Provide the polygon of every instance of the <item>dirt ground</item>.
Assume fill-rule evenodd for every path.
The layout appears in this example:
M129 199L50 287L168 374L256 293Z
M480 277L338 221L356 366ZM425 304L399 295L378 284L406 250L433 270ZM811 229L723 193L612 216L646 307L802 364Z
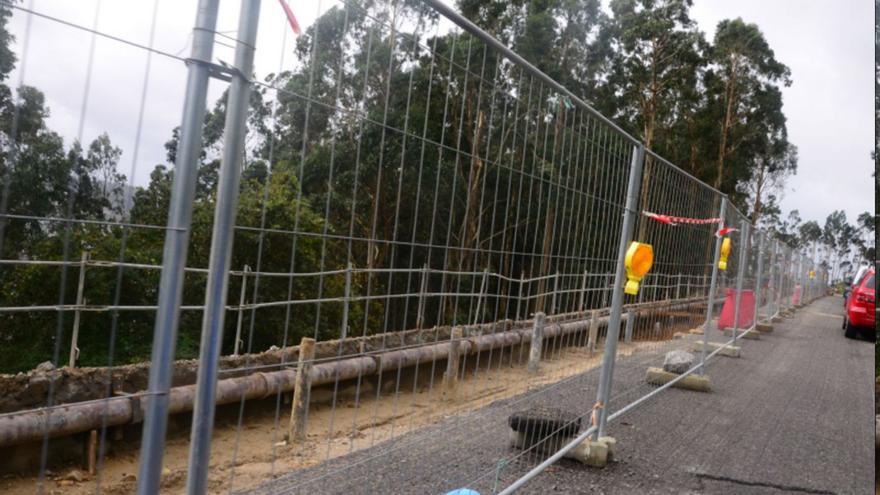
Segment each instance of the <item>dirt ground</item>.
M435 423L460 412L477 409L497 400L521 394L536 386L554 382L598 366L602 360L601 352L592 353L584 347L561 346L561 352L550 345L537 375L528 374L525 363L529 349L516 348L492 355L488 352L469 357L464 367L465 379L452 391L447 391L442 381L445 362L423 365L422 369L386 373L378 383L376 379L341 383L335 391L333 386L314 388L308 422L308 439L302 444L290 445L285 440L290 408L287 397L247 402L242 409L245 419L239 428L239 404L218 408L213 440L209 486L212 493L228 492L232 488L239 490L254 486L271 478L392 439L416 428ZM90 476L77 465L48 472L44 484L45 493L83 494L101 492L111 494L134 493L138 466L138 431L126 433L126 440L112 445L96 476ZM189 445L189 415L180 415L171 421L164 460L163 493L184 493ZM35 493L40 482L37 476L5 475L0 480L0 493L22 495ZM657 344L651 342L638 342L618 348L619 354L626 355L646 350Z

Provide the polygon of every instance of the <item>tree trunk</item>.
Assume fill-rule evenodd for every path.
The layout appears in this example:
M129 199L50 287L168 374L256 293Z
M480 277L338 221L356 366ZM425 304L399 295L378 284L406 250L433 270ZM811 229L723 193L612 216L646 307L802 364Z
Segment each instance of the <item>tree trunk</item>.
M752 224L756 226L761 213L762 203L762 197L766 172L766 168L763 164L759 168L759 174L757 179L755 197L755 201L751 218Z
M727 146L728 136L731 130L735 110L736 96L736 83L738 64L738 58L734 55L729 73L729 77L725 86L725 100L726 105L725 116L722 122L721 132L717 165L716 170L716 178L714 186L716 189L720 190L723 179L724 168L727 151Z

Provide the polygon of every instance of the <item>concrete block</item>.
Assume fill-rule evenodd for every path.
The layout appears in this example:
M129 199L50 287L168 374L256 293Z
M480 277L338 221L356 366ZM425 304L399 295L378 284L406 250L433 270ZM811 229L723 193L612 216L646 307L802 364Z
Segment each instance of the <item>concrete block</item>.
M613 460L616 449L616 438L608 436L603 436L598 439L598 443L603 443L606 445L608 453L607 456L608 460Z
M613 454L616 444L616 440L611 437L603 437L596 441L589 438L583 441L565 455L566 458L576 460L591 467L604 468L609 461L613 460Z
M590 438L584 440L564 455L565 458L575 460L592 467L605 467L612 458L617 441L611 437L602 437L598 441L594 441ZM551 455L572 441L575 437L557 435L544 439L538 439L519 431L509 430L510 447L523 450L531 448L540 454Z
M709 392L711 389L710 382L708 377L691 374L677 382L673 386L681 389L705 392ZM667 372L660 368L650 367L646 373L646 382L653 385L663 385L679 377L680 375Z
M784 320L783 319L781 316L775 316L770 319L771 324L772 323L778 323Z
M701 327L697 327L689 330L689 333L693 335L702 335L703 333L703 331Z
M685 338L687 334L683 332L676 332L673 334L673 338L674 340L681 339Z
M755 331L751 331L747 333L744 333L744 330L738 330L737 333L738 338L748 339L753 340L760 340L760 332ZM725 329L723 332L725 337L733 337L733 329Z
M756 325L756 330L763 333L767 333L772 332L774 328L772 324L771 323L767 321L762 321L764 322L758 322Z
M606 444L599 442L590 442L588 453L585 459L580 461L591 467L603 468L607 465L608 459L608 448Z
M705 346L707 354L713 352L719 348L723 348L718 354L723 356L736 358L740 357L740 346L724 346L723 344L710 342ZM704 347L704 343L701 341L697 341L693 343L692 352L697 353L701 353Z
M567 453L564 457L570 459L578 461L584 463L586 463L589 458L590 452L591 441L589 438L584 440Z

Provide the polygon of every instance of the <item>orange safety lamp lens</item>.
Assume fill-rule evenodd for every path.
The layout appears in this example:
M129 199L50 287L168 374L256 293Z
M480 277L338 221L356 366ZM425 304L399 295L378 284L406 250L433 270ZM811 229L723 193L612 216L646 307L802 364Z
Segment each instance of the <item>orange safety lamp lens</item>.
M625 263L626 271L628 280L625 286L625 294L634 295L638 294L639 283L644 276L649 272L653 264L653 249L651 245L637 242L632 242L629 247L626 254Z

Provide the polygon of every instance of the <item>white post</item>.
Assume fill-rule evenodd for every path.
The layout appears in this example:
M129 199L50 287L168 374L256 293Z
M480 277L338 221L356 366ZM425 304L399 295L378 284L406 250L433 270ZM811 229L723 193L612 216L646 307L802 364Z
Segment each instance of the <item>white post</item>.
M249 273L250 269L248 265L244 265L242 276L242 281L238 311L235 337L233 355L238 356L239 355L240 345L242 344L241 337L241 332L244 312L243 308L246 298L247 274Z
M87 249L82 252L79 272L78 285L76 299L76 307L74 317L71 343L69 359L69 367L74 368L79 355L78 341L78 337L81 315L81 306L85 304L84 295L84 286L86 265L90 255Z

